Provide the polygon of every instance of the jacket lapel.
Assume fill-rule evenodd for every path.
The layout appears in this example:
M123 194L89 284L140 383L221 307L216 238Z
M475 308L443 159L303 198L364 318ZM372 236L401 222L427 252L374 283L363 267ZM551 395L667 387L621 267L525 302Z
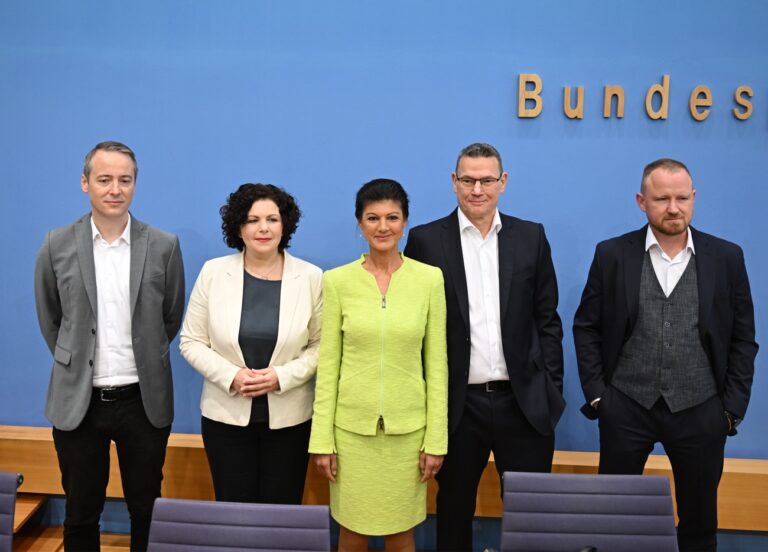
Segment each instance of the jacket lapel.
M132 318L134 313L146 260L148 245L148 233L145 225L136 219L132 217L131 222L130 271L129 283L131 316Z
M296 265L292 257L286 252L284 252L284 264L282 281L280 293L280 301L277 339L270 364L274 363L274 359L278 358L286 342L288 336L293 329L293 322L299 300L299 293L296 291L303 274L296 270Z
M236 356L244 366L245 364L244 357L239 344L239 333L242 314L242 310L244 287L244 252L236 253L230 257L232 262L227 264L224 270L227 291L224 295L226 305L221 305L226 311L226 319L232 321L229 327L229 340Z
M716 268L709 241L701 233L690 227L689 228L692 233L694 246L696 252L695 257L698 286L699 306L699 329L703 338L707 326L707 323L711 310L714 294L714 280L713 276L716 272Z
M466 277L461 242L457 210L455 210L443 221L443 233L442 244L448 272L456 298L460 313L464 321L466 328L469 328L469 314L468 295Z
M630 322L630 328L634 328L635 323L637 319L639 306L639 292L644 255L645 237L647 230L647 225L641 229L628 235L624 243L623 259L624 273L625 294Z
M93 237L90 219L91 215L89 214L78 220L75 226L76 246L81 275L91 307L93 313L96 318L98 317L97 306L97 291L93 250Z
M502 226L497 236L499 279L500 320L506 320L506 313L511 287L511 280L509 276L514 273L514 261L513 248L515 228L513 219L504 216L500 214L502 218Z

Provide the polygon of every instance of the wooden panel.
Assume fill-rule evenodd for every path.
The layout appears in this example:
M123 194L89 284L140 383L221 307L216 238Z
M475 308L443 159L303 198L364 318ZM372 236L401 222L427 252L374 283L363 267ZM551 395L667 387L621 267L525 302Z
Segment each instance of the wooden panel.
M100 552L129 552L130 548L130 534L106 533L101 533L100 540L101 548Z
M325 505L329 504L329 484L328 480L321 476L316 470L310 458L305 484L303 499L303 504L318 504Z
M20 534L14 536L13 545L14 552L58 552L63 551L63 531L62 527L41 527L27 528L25 527Z
M43 494L36 494L18 493L16 499L14 518L14 525L13 532L17 533L19 530L40 507L48 500L48 496Z
M728 529L768 531L768 461L764 460L738 459L725 459L724 471L719 488L718 500L719 510L719 527Z
M48 439L28 439L21 437L5 437L5 426L0 426L0 471L23 473L24 481L19 491L48 494L62 494L57 459L49 428L47 429Z
M719 526L723 529L768 531L768 460L726 459L719 491ZM62 494L59 471L50 428L0 426L0 471L21 471L26 479L20 491L47 494ZM171 434L164 470L163 495L167 497L209 500L214 497L208 466L200 434ZM476 516L499 517L502 511L499 480L492 457L482 476L478 490ZM598 456L595 452L555 451L553 473L597 473ZM305 487L304 504L329 504L328 482L320 477L310 462ZM662 455L652 455L647 462L645 473L665 475L671 478L671 470L668 459ZM108 496L122 497L117 460L113 457ZM428 512L435 513L436 484L430 481L428 489Z
M58 467L58 462L50 428L36 427L0 426L0 470L23 473L24 482L20 490L30 493L63 494ZM182 434L172 434L169 439L164 470L163 495L176 498L213 499L214 495L210 474L200 435ZM123 494L115 447L112 443L110 454L110 479L106 496L114 498L122 498Z
M169 441L164 469L164 477L162 489L163 496L178 498L209 500L214 500L214 494L210 471L200 435L184 434L172 434Z

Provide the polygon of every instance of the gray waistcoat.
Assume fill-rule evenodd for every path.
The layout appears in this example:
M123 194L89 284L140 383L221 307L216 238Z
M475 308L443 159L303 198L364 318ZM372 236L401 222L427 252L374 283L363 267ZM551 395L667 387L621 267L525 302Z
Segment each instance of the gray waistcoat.
M661 395L673 413L702 403L717 393L715 381L707 356L701 343L698 327L699 306L695 257L694 255L670 296L666 297L658 281L648 252L646 252L641 275L638 317L633 333L622 348L611 384L649 410Z

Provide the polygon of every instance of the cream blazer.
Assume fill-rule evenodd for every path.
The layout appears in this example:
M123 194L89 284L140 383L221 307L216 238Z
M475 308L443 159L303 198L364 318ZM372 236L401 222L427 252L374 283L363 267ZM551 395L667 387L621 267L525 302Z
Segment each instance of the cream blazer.
M243 252L208 260L202 268L191 294L180 336L180 351L187 362L205 378L201 399L201 409L203 416L216 421L241 426L247 425L250 418L252 400L229 390L235 376L245 363L238 340L243 296ZM311 418L314 395L314 378L317 366L321 328L322 302L322 272L320 268L284 252L285 259L280 296L279 324L276 345L269 364L275 369L280 385L280 391L268 393L269 427L275 429L296 425Z

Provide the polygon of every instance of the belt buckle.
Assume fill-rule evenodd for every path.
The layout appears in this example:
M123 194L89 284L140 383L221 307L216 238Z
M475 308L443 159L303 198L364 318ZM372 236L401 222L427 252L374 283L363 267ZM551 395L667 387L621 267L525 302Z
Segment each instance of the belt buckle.
M114 402L118 399L114 398L109 398L105 396L104 392L107 391L107 392L115 390L112 388L99 388L99 398L101 402Z
M485 383L485 392L488 393L495 391L491 388L492 381L488 381L486 382Z

